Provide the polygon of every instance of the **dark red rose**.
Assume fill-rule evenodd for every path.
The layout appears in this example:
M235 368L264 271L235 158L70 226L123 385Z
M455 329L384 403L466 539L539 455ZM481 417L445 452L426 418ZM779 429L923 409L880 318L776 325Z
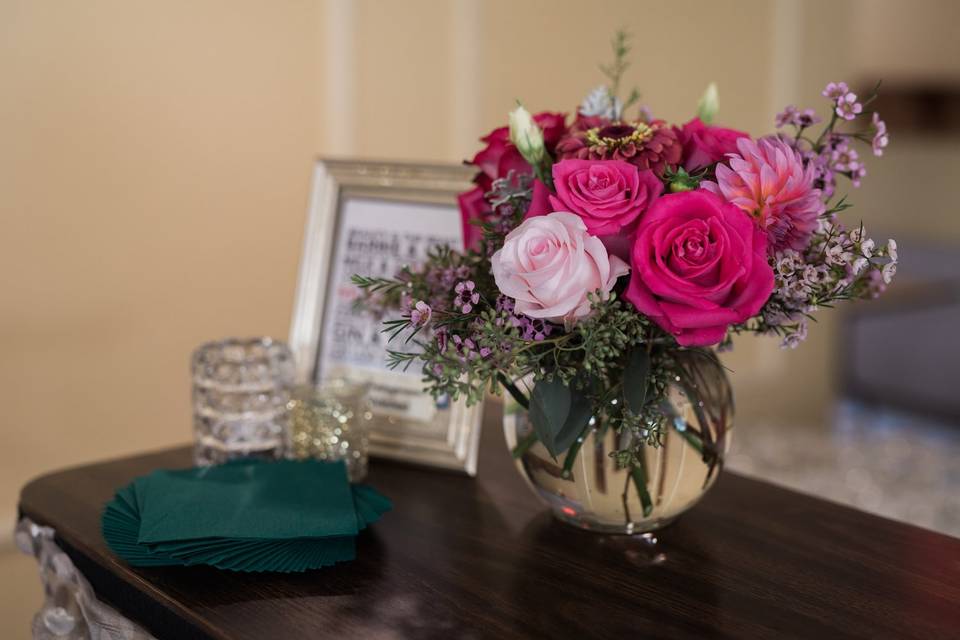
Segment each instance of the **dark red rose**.
M681 127L674 127L683 149L681 164L689 172L705 167L721 160L729 153L737 153L736 140L742 137L749 137L747 133L735 130L707 125L697 117Z
M484 197L485 190L479 186L469 191L461 193L458 197L458 204L460 209L463 241L465 250L478 249L482 236L482 230L478 225L472 224L472 220L483 220L491 210Z
M549 200L551 193L550 189L539 179L534 179L532 185L532 190L531 201L527 211L524 217L529 217L542 215L546 215L554 210Z
M479 173L475 176L474 181L484 192L489 191L494 180L507 175L512 170L518 173L530 173L531 169L514 145L509 142L509 135L506 126L495 130L480 140L486 143L486 147L476 154L470 163L474 165L479 169Z
M542 112L534 116L534 120L541 129L543 133L544 141L547 150L552 153L556 145L566 132L566 114L561 113Z
M493 181L507 176L512 169L517 175L532 173L532 169L509 139L509 127L499 127L480 140L487 145L468 164L475 165L479 170L474 179L477 188L461 194L458 198L463 228L464 245L466 249L477 248L482 236L481 229L470 221L485 219L491 209L483 196L491 189ZM541 112L532 117L542 131L546 148L552 154L558 142L566 134L565 113Z
M474 182L486 192L490 189L493 180L504 177L512 170L519 174L529 174L533 171L509 139L509 127L499 127L480 140L487 145L470 162L480 170ZM566 132L565 119L567 115L560 113L542 112L534 116L534 120L542 130L546 149L552 154L557 144Z

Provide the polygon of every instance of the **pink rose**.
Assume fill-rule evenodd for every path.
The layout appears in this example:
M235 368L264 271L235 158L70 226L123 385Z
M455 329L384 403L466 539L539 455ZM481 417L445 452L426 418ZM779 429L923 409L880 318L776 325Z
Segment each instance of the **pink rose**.
M684 346L704 346L722 341L729 325L743 321L757 314L770 295L774 285L774 274L766 258L767 238L746 212L710 192L700 190L666 195L658 199L640 220L631 255L632 274L625 296L640 312L648 316Z
M548 197L554 211L571 211L582 218L590 235L606 235L619 233L632 225L635 221L663 191L663 184L651 170L638 170L635 166L620 160L606 161L567 159L553 165L552 174L557 195Z
M683 149L681 164L689 172L705 167L721 160L729 153L737 153L737 139L744 137L750 137L746 133L735 130L706 125L699 118L695 118L676 130Z
M503 294L515 299L515 311L531 317L562 323L569 328L579 319L590 313L588 294L598 290L605 296L611 291L619 277L629 272L627 264L615 256L609 256L599 239L590 235L582 219L570 212L555 212L548 215L529 218L507 235L503 247L491 256L491 268L496 284Z

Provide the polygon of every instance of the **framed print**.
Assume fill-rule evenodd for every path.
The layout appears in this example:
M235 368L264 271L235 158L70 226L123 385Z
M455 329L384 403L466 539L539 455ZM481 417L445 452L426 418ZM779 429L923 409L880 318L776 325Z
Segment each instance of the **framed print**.
M471 169L462 166L414 164L321 159L315 166L289 341L297 361L299 381L316 384L323 379L337 377L367 384L374 418L370 439L370 454L475 474L482 405L467 407L464 401L436 400L423 390L419 368L414 364L408 371L390 370L386 365L387 340L380 321L354 306L360 292L351 282L351 275L392 276L403 266L423 260L429 248L440 243L462 250L462 230L456 195L470 187Z

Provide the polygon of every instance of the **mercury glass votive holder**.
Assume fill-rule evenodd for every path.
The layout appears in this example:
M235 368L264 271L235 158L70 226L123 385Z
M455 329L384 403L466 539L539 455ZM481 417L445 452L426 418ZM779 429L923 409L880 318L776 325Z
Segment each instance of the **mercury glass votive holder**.
M265 337L251 338L232 338L206 343L195 350L192 357L193 405L195 440L195 463L199 466L222 463L234 459L249 457L279 459L286 456L289 446L289 419L288 404L294 384L295 369L291 351L285 343Z
M366 399L367 385L340 379L330 379L317 386L300 386L295 389L288 404L291 422L291 443L290 454L293 459L344 460L351 483L359 481L366 477L368 466L368 441L369 427L373 416Z

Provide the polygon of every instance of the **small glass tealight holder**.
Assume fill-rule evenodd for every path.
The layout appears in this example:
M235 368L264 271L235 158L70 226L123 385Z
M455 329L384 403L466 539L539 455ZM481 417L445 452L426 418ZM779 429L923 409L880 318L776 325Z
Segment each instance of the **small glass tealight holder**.
M223 463L237 458L254 457L269 459L281 459L288 453L289 427L287 407L295 375L293 357L286 343L266 337L230 338L203 344L194 351L192 358L193 403L194 425L196 441L194 459L198 466Z
M288 405L291 423L291 457L295 459L344 460L350 481L357 482L365 478L368 467L368 443L369 427L373 416L366 399L367 385L337 378L323 381L319 386L299 386L295 388Z

